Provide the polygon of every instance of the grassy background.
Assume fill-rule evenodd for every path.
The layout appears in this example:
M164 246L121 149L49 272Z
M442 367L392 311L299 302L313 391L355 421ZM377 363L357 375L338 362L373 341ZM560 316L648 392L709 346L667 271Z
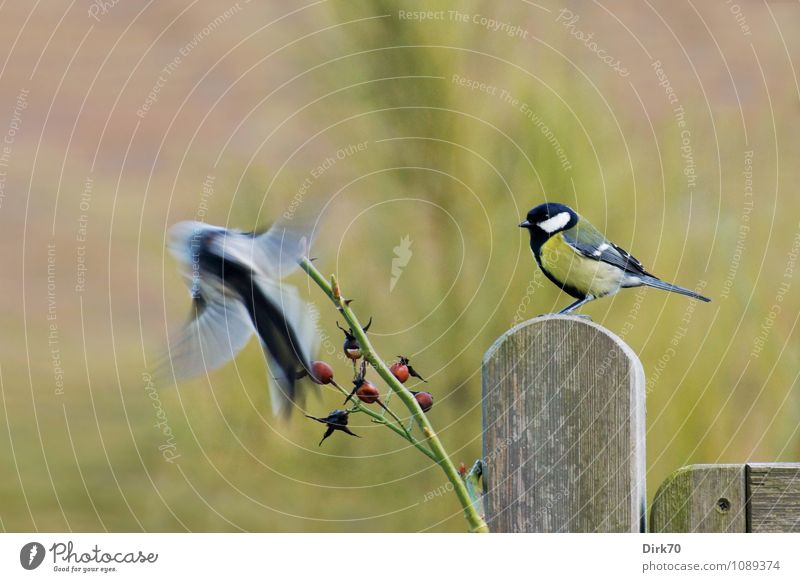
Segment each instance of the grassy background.
M321 217L316 254L323 272L336 271L362 319L374 314L373 339L384 358L405 353L428 379L437 404L429 415L457 463L480 456L480 360L488 345L517 320L560 308L571 300L543 280L516 225L530 207L547 199L571 204L659 276L688 287L702 286L713 302L691 310L685 298L649 290L642 299L632 290L584 309L639 352L648 378L648 495L672 470L689 463L799 460L798 322L800 267L792 263L798 234L798 112L796 4L740 2L747 34L729 6L660 1L651 3L406 2L220 3L201 1L138 6L123 1L95 19L65 2L36 10L23 3L2 7L0 45L7 58L0 85L0 132L11 125L20 91L27 90L7 163L0 217L4 259L0 404L0 524L7 530L461 531L464 525L453 495L429 495L445 484L440 471L385 430L356 426L363 439L332 438L318 449L319 427L295 417L282 423L269 415L263 360L256 344L212 377L148 393L143 374L188 308L186 291L164 249L165 227L204 211L206 221L246 229L269 223L298 195L302 213ZM320 309L324 354L340 346L333 312L299 273L290 278ZM393 250L404 236L412 238L412 258L390 293ZM165 463L154 401L164 410L180 458ZM596 46L620 61L630 74L621 77L572 33L593 33ZM520 27L517 37L485 28L476 14ZM441 19L418 22L401 17L399 10L443 10ZM339 403L328 394L307 399L308 411L321 414ZM679 103L670 103L653 66L659 60ZM149 111L136 115L161 74L163 85ZM687 137L696 179L689 180L681 147ZM79 255L86 257L86 288L76 291ZM558 17L564 6L580 17L571 30ZM471 89L454 81L454 74L496 89ZM53 355L63 364L63 394L57 390ZM746 191L746 152L752 152L752 195ZM336 151L361 142L364 150L337 160ZM344 379L349 366L336 356L326 356ZM550 130L570 164L566 170L546 131ZM674 109L684 109L686 128L678 127Z

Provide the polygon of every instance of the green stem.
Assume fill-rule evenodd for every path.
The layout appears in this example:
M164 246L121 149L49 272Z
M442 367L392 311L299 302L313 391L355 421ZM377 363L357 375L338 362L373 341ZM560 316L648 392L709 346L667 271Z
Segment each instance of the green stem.
M412 434L411 436L410 431L405 428L403 424L401 419L390 409L384 403L380 403L382 404L383 412L388 412L390 416L394 419L398 426L404 430L407 435L409 440L414 440Z
M428 420L411 392L402 385L378 356L357 318L343 298L334 275L329 283L305 256L299 260L300 266L329 297L345 319L359 343L366 359L405 405L420 428L430 448L430 454L424 450L429 457L441 467L453 487L471 531L484 533L489 531L488 526L473 503L465 485ZM367 409L363 409L374 418L381 416ZM399 431L392 424L386 424L394 430ZM412 441L421 450L421 445Z

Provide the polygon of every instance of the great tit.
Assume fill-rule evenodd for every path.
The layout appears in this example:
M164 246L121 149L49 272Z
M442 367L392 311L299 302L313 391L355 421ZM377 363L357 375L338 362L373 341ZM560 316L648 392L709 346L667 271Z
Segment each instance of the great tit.
M160 377L179 381L202 375L225 364L239 353L255 333L260 338L269 367L271 401L274 413L288 413L296 397L295 383L299 369L310 370L310 360L317 345L317 334L308 308L295 289L279 281L297 267L296 260L305 249L301 248L305 242L300 232L276 225L262 233L247 233L187 220L170 228L169 250L178 261L190 291L192 306L190 318L178 335L171 340L168 353L160 364Z
M627 252L605 238L592 224L565 205L557 203L544 203L528 211L527 219L518 225L530 232L530 245L534 256L543 273L555 284L577 300L558 313L568 314L591 300L615 294L622 288L648 286L685 295L706 302L710 299L684 288L662 281L646 271L641 263Z

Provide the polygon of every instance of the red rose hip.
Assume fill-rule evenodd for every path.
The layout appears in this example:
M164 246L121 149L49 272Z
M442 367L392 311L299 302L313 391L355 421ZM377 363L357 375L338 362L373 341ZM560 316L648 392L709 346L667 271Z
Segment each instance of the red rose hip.
M415 392L411 391L420 406L423 412L427 412L432 408L433 404L433 398L431 394L427 392Z
M323 361L314 361L311 365L311 377L314 382L318 384L324 384L322 385L330 384L333 379L333 369L329 364Z
M391 372L399 382L404 383L408 380L409 376L408 366L400 362L396 362L389 367Z
M380 398L380 392L373 384L365 380L357 387L355 394L361 401L367 404L375 403Z

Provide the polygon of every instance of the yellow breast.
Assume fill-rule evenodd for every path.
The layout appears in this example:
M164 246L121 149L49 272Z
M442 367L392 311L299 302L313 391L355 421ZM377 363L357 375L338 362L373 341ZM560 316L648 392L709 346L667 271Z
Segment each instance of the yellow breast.
M564 239L562 233L557 233L545 242L540 248L540 259L544 268L555 278L584 294L590 294L596 297L601 297L614 294L620 289L623 274L621 270L609 264L587 258L567 243Z

